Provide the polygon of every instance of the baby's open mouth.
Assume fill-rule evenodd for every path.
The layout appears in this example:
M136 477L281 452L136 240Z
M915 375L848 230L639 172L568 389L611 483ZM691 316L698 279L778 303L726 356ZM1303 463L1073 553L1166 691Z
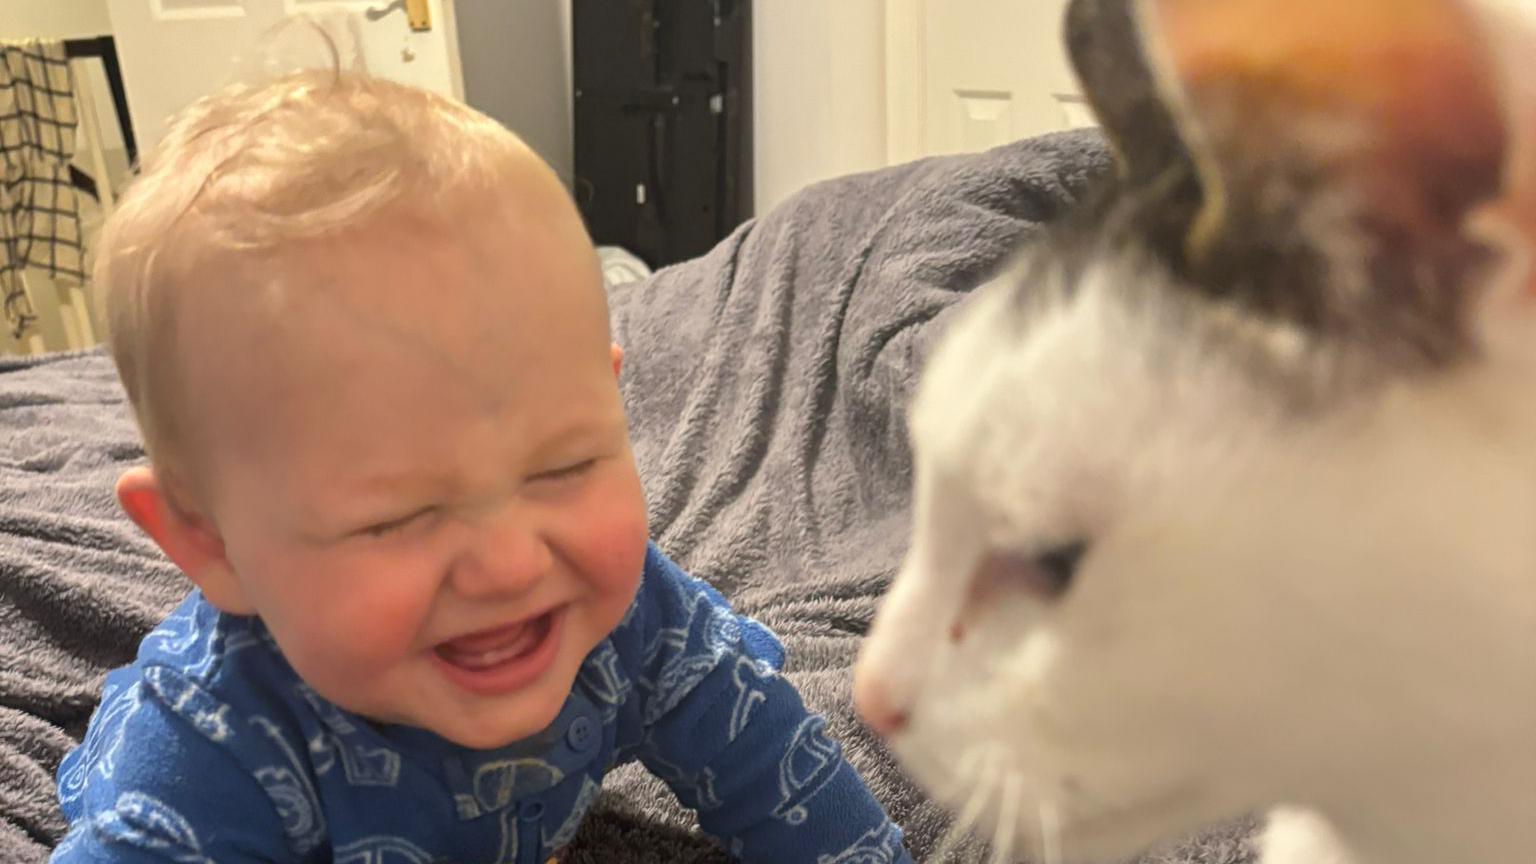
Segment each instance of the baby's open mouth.
M546 612L538 618L463 636L438 645L438 654L443 660L466 669L485 669L529 653L538 646L550 630L550 613Z
M440 643L432 649L448 676L474 692L502 692L524 686L537 678L554 658L554 648L563 606L515 623L483 630Z

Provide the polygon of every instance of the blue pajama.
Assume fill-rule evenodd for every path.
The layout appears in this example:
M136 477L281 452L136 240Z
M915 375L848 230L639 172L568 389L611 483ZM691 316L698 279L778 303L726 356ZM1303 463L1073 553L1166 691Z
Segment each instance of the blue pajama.
M618 628L589 654L558 717L544 732L497 750L475 752L421 730L373 723L330 704L300 681L258 619L221 614L195 592L143 641L135 663L111 672L83 743L66 756L58 772L60 802L71 828L52 856L55 862L108 861L200 862L291 861L348 864L425 864L440 861L539 864L570 842L608 770L636 759L668 784L684 804L697 810L701 826L738 860L774 864L893 864L910 861L900 835L826 731L825 719L807 711L795 689L779 673L784 649L766 627L733 613L717 591L687 575L651 545L635 602Z

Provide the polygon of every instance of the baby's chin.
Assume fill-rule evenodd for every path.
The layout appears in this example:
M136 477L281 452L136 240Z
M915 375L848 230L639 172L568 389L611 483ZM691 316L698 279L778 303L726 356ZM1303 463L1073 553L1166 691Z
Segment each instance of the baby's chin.
M483 728L478 726L428 727L429 731L457 746L471 750L486 751L499 749L532 737L548 728L558 714L558 708L542 720L532 719L525 723L487 725Z
M556 682L542 682L539 687L518 693L503 704L483 706L471 716L466 714L420 718L408 724L423 728L458 746L475 750L493 750L530 738L546 730L557 718L574 686L574 675L561 686L554 686Z

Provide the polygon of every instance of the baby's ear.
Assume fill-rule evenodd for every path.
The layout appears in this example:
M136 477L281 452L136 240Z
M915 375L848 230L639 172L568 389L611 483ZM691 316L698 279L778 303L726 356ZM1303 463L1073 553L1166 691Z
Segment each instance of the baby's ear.
M226 557L222 538L204 517L185 508L167 484L149 467L135 467L125 472L116 483L116 495L123 510L162 550L166 555L204 594L215 607L230 614L245 615L254 611Z

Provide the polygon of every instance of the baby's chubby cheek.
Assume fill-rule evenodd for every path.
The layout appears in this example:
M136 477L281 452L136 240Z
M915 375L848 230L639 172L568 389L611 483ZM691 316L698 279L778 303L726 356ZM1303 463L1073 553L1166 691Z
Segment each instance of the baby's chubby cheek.
M633 512L614 512L606 520L594 520L585 544L589 561L585 569L597 583L596 587L603 591L624 595L626 605L636 589L643 568L648 538L648 528L643 508L633 508Z
M367 586L352 586L352 590L315 593L278 626L268 623L284 652L300 674L316 685L334 681L334 686L347 687L349 677L375 675L429 647L418 643L429 634L422 632L431 608L431 593L411 589L421 580L408 578L408 574L391 574L387 567L374 574Z
M590 587L627 607L636 589L644 562L648 538L648 524L637 476L613 494L599 497L587 508L573 549L566 551L578 562L578 568L590 583Z

